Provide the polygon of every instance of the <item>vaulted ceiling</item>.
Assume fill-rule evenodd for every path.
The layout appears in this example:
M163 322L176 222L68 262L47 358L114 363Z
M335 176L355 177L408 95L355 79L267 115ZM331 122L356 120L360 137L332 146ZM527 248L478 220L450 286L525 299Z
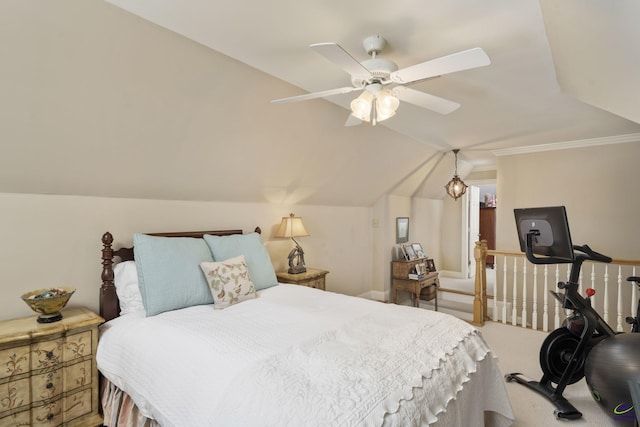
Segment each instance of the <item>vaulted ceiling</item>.
M1 68L0 73L0 191L118 197L369 206L385 193L435 198L444 196L442 187L453 173L452 149L461 148L460 174L494 167L496 150L523 150L527 147L599 141L640 141L639 31L640 7L635 0L622 0L604 5L599 0L484 0L321 1L317 2L201 0L109 0L105 2L10 0L0 3ZM460 103L460 108L446 116L402 102L396 116L373 127L367 123L345 128L350 102L359 92L290 104L270 104L269 100L351 85L348 73L308 48L311 43L336 42L359 61L368 59L361 42L376 33L388 40L380 56L392 60L401 68L475 47L484 48L492 64L410 84L411 88Z
M349 86L351 82L347 73L309 48L310 43L336 42L360 62L368 58L362 43L366 36L379 34L389 42L379 56L395 61L401 68L475 47L482 47L491 59L491 65L447 75L412 84L412 88L460 103L462 108L444 116L403 102L395 117L383 123L388 128L442 151L461 148L463 158L479 165L493 163L490 150L614 136L637 132L640 114L636 101L640 95L637 79L640 69L640 27L636 24L640 14L638 3L630 0L607 4L593 0L548 1L542 0L437 1L433 0L294 2L286 0L251 2L192 0L107 0L122 8L300 88L292 93L281 93L282 97ZM345 108L344 119L348 117L350 101L357 96L357 92L325 98ZM298 105L279 105L272 107L285 116ZM334 120L317 115L315 120Z

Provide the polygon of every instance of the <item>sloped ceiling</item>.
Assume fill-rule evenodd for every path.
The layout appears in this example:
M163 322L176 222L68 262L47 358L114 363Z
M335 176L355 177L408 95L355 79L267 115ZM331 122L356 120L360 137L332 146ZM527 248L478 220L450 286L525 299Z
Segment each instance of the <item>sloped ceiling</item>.
M491 168L494 162L493 150L569 141L640 134L640 124L577 100L563 92L558 85L539 2L530 0L477 2L400 0L392 5L383 1L318 2L245 2L190 0L55 1L11 0L0 2L0 55L3 65L0 70L0 192L242 202L368 206L387 193L435 198L444 196L442 188L453 172L452 148L461 148L460 176L475 168ZM346 73L308 49L311 42L336 41L360 60L366 59L361 39L376 32L386 37L389 47L382 53L402 67L477 46L484 48L493 64L417 83L411 87L459 102L463 107L447 116L402 104L396 116L377 126L344 127L350 95L283 105L270 105L269 100L350 84ZM618 76L619 81L631 80L636 76ZM636 40L626 42L637 50Z
M545 22L559 84L564 92L582 101L640 124L640 28L638 24L640 16L640 2L633 0L623 0L612 3L595 0L570 0L566 1L542 0Z

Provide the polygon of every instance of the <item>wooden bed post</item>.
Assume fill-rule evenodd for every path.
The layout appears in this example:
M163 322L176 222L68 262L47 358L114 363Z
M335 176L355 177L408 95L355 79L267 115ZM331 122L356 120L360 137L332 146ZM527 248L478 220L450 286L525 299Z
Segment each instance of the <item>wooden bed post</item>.
M102 237L103 248L102 251L102 261L103 269L101 277L102 279L102 285L100 291L100 316L106 320L110 320L119 316L119 305L114 283L113 258L114 254L111 246L113 242L113 237L111 233L107 232Z

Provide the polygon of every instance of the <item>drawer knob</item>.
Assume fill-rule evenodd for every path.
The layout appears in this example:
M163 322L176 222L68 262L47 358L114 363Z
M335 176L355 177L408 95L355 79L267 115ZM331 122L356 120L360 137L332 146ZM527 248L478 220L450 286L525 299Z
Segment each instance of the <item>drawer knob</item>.
M54 385L50 382L49 381L46 385L47 390L48 389L51 389L53 386Z
M51 420L55 417L54 416L52 413L49 413L46 418L50 421Z
M47 353L46 351L46 358L51 359L53 358L53 353L52 351L48 351Z

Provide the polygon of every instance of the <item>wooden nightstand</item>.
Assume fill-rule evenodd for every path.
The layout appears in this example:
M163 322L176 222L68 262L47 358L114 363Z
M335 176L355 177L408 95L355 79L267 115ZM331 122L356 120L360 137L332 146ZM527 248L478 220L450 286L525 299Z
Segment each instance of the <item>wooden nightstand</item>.
M277 272L276 275L279 282L284 283L294 284L311 287L323 290L325 290L325 277L330 271L310 268L309 267L305 273L294 274L290 274L287 272Z
M104 320L86 308L71 308L62 311L63 319L57 322L46 324L37 323L36 316L0 321L0 426L59 426L78 427L102 425L103 420L99 413L98 374L95 358L98 339L98 327Z

